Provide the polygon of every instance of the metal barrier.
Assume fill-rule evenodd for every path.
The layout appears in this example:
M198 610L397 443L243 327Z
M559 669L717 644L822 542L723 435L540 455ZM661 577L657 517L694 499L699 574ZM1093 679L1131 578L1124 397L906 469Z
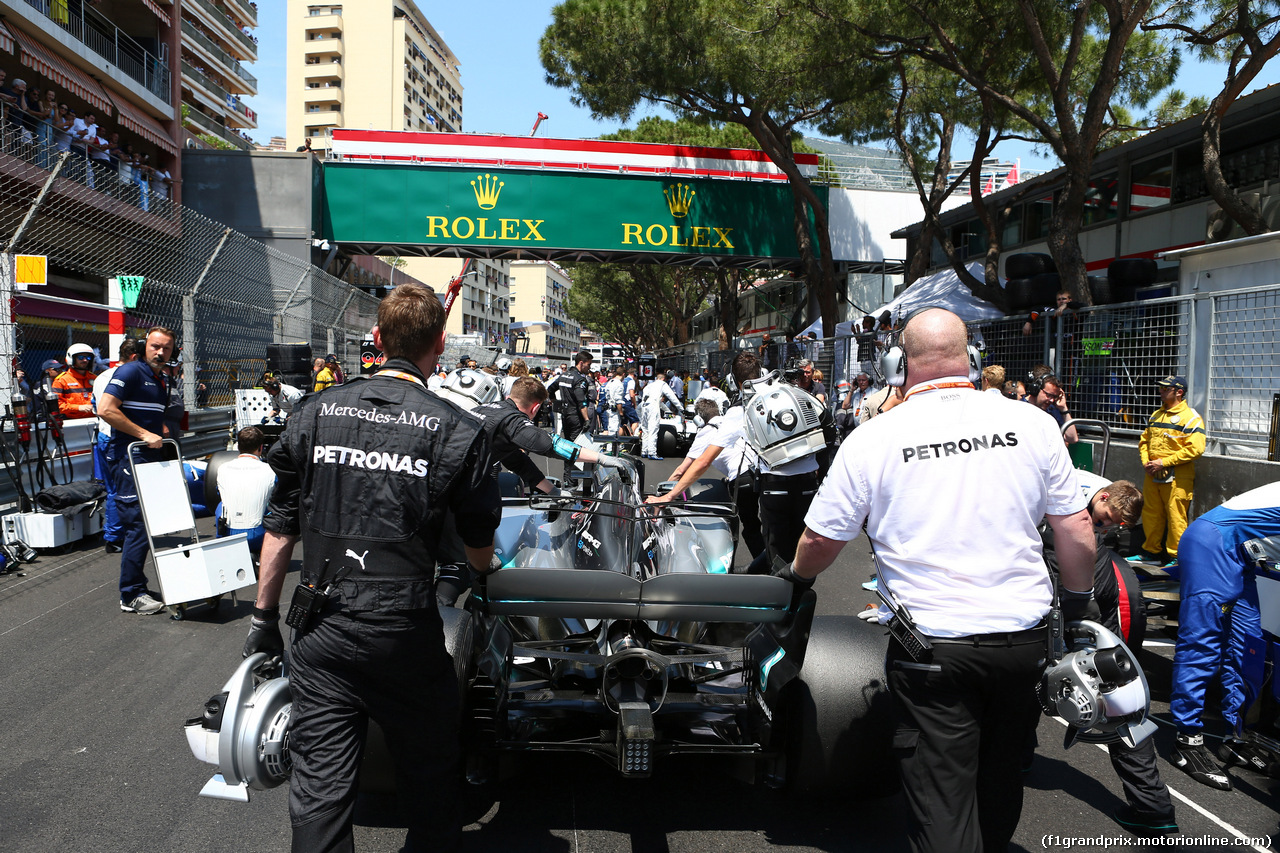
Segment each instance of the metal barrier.
M1188 384L1188 403L1204 417L1210 453L1248 458L1266 458L1274 398L1280 387L1280 283L1254 288L1159 298L1074 309L1057 318L1022 314L968 324L972 341L983 349L983 365L1002 365L1009 380L1022 381L1035 366L1049 366L1060 380L1074 417L1102 421L1115 435L1137 437L1160 404L1156 382L1167 375L1184 375ZM879 371L875 360L859 360L855 337L841 336L811 341L775 341L780 363L789 355L812 359L827 389L829 402L836 403L839 384L862 370ZM695 342L657 352L658 368L697 372L709 367L723 377L737 352L761 347L760 334L734 340L732 350L720 351L714 342Z

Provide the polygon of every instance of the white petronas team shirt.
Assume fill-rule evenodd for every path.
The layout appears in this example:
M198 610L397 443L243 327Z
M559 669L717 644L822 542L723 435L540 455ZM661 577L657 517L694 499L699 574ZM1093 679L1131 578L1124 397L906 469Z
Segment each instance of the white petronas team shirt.
M1054 420L1032 406L955 385L969 385L963 376L912 387L905 403L856 428L842 444L806 518L806 526L824 537L847 542L857 537L864 521L879 558L882 577L926 635L940 637L1019 631L1035 626L1049 611L1053 593L1036 527L1046 514L1068 516L1088 505ZM888 612L881 608L880 621L888 621Z

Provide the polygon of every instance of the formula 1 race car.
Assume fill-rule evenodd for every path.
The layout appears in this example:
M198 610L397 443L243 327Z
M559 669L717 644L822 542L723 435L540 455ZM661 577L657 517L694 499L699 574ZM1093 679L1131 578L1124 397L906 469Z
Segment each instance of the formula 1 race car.
M508 755L558 751L595 755L626 777L645 777L671 756L694 755L730 760L722 767L739 777L811 796L886 795L897 789L888 696L883 669L886 638L881 629L851 616L814 616L815 592L800 592L780 577L732 573L737 523L731 505L675 502L660 509L645 505L632 466L579 471L572 495L504 499L503 518L494 545L502 566L459 607L442 608L446 644L455 661L462 690L467 778L473 788L493 787ZM256 655L242 664L215 708L186 726L195 755L222 768L202 794L236 799L283 782L287 775L288 710L277 678L255 683ZM390 790L394 775L379 732L372 730L360 781L365 790Z

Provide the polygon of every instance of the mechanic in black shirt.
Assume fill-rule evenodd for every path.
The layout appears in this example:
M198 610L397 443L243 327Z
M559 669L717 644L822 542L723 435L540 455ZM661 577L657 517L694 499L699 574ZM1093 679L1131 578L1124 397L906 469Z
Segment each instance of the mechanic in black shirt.
M506 400L477 406L470 412L481 420L490 445L489 470L496 483L499 466L505 467L520 477L527 487L549 494L552 490L552 484L530 457L529 453L563 459L568 466L576 462L614 467L621 465L621 460L581 446L558 435L550 434L532 422L549 393L539 380L526 376L516 379ZM453 606L462 592L472 584L458 538L446 529L438 558L437 598L442 606Z
M453 514L470 563L479 573L489 569L500 508L495 482L488 475L488 445L479 421L425 389L444 344L445 311L429 288L406 283L380 302L373 341L389 358L372 377L328 388L292 417L266 459L278 477L267 520L257 601L244 653L282 653L278 604L295 543L304 541L302 581L318 589L324 603L307 628L293 630L288 658L292 700L290 812L294 853L351 850L357 774L370 718L386 733L408 830L404 850L450 850L461 835L456 806L458 774L458 686L433 591L434 562L447 511Z
M589 388L590 380L588 372L594 356L585 350L574 354L574 366L562 375L556 385L557 400L558 404L557 409L563 419L562 433L567 440L572 441L586 431L589 415Z

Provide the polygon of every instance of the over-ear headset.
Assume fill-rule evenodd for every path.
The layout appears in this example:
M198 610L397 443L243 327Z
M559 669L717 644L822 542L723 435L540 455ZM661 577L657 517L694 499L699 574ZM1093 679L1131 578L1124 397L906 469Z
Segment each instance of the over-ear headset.
M901 339L909 322L918 314L931 309L949 310L943 306L930 304L916 308L907 314L892 344L880 357L880 370L889 386L900 387L905 384L907 372L907 357L901 343ZM976 346L969 343L966 347L969 381L976 384L980 381L982 373L981 354Z
M1022 381L1028 398L1033 399L1043 390L1046 379L1053 379L1053 373L1029 371L1026 376Z

